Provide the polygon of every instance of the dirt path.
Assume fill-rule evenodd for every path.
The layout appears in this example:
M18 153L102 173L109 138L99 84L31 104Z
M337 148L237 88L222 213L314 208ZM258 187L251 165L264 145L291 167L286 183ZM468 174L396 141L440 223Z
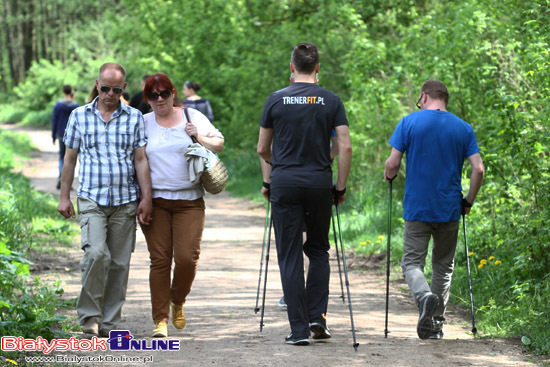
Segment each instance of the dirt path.
M401 281L393 282L390 294L389 337L384 339L385 276L375 271L350 271L349 276L357 339L360 344L357 352L353 350L348 308L341 302L337 263L332 261L331 295L329 304L328 323L334 337L325 342L315 342L307 347L287 346L283 341L289 330L286 313L277 306L277 301L282 294L274 245L272 249L269 268L264 327L263 332L259 331L260 315L254 313L262 239L264 228L265 207L242 199L231 198L228 193L207 197L206 225L198 274L185 307L188 327L181 331L170 326L169 339L180 340L180 351L106 351L95 355L131 356L136 357L152 356L151 365L176 366L413 366L537 366L531 357L522 353L522 348L516 341L497 339L473 339L469 333L470 327L467 319L452 311L448 315L449 322L445 327L445 339L438 341L423 341L417 337L415 328L418 315L409 295L400 289L407 286ZM150 334L152 327L148 280L148 254L142 233L138 228L138 240L132 260L128 292L120 329L129 330L135 339L146 339L151 344ZM58 195L55 185L57 175L56 148L52 144L47 131L26 130L40 150L22 171L30 178L37 189ZM78 264L81 255L76 245L65 260L73 262L75 271L62 275L67 297L76 297L80 287ZM141 365L145 363L82 363L79 365Z

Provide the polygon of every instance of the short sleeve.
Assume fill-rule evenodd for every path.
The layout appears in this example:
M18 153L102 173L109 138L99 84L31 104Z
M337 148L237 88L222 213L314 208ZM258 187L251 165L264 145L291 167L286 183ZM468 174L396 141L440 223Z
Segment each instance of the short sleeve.
M406 152L409 143L407 137L404 125L405 125L405 119L402 119L398 124L392 136L389 141L390 145L397 150L403 153Z
M339 126L345 125L348 126L349 124L346 113L344 105L341 99L338 96L338 101L335 112L334 125L334 127Z
M142 114L141 111L136 111L137 124L136 124L134 136L135 140L134 146L134 150L146 145L147 142L145 134L145 128L144 119Z
M271 117L271 111L272 105L273 105L271 101L272 99L272 94L271 96L267 98L266 102L265 102L260 121L260 126L264 128L273 128L273 121Z
M76 109L71 112L63 138L63 141L66 146L71 149L78 150L80 146L81 136L80 132L78 128L78 123L77 118L79 109Z
M470 125L469 127L468 134L468 144L466 148L466 158L471 156L480 152L474 132Z

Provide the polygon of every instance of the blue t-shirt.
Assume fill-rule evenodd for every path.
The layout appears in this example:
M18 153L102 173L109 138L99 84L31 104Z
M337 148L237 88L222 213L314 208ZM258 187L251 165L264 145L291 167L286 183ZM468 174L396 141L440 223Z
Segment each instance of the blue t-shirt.
M475 135L471 126L450 112L434 110L421 110L408 115L400 121L389 142L391 146L401 152L406 154L406 175L403 218L408 221L437 222L457 221L460 219L462 192L461 177L464 160L468 157L479 152Z

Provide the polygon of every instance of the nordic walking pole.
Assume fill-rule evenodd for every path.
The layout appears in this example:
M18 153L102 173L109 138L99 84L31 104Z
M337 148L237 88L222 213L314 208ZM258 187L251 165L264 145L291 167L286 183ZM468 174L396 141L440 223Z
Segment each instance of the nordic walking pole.
M345 303L345 298L343 285L342 274L340 259L338 245L336 228L334 218L334 216L331 208L332 223L334 238L335 245L337 258L339 273L340 282L341 288L341 294L342 302Z
M473 293L472 289L471 276L469 258L469 252L467 242L466 233L466 229L465 214L463 211L462 215L463 223L464 237L465 253L466 251L467 269L468 281L470 300L471 307L472 323L472 330L471 330L474 336L475 337L477 333L477 329L475 325L474 306Z
M352 306L349 286L349 282L347 270L346 260L344 247L342 239L342 235L340 221L338 206L338 201L335 197L335 208L337 217L338 227L339 236L341 249L343 266L344 270L346 287L347 289L348 303L350 314L350 319L352 331L353 341L353 346L356 352L359 345L356 340L356 336L354 324Z
M269 256L271 237L271 232L273 221L272 215L271 217L270 215L269 228L267 242L267 249L265 259L266 263L264 279L264 284L263 295L261 311L260 330L260 332L262 332L264 324L263 324L265 305L266 290L267 284L268 267L269 261Z
M386 339L389 332L388 329L388 322L389 300L389 289L390 267L390 254L391 248L390 250L391 238L391 224L392 214L391 216L392 208L392 182L396 176L389 180L389 197L388 220L388 232L386 260L386 294L385 317L385 325L384 334Z
M266 215L265 219L264 232L262 247L262 252L261 256L259 274L257 290L256 303L254 310L256 314L260 309L258 306L260 290L262 272L263 264L263 259L264 257L266 240L267 228L270 218L270 201L268 201Z

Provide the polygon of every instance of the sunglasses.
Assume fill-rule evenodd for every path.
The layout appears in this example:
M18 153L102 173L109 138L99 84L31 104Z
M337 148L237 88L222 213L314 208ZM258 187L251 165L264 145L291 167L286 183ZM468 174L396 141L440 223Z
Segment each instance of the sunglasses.
M163 99L167 99L172 93L170 89L166 89L158 93L154 92L150 93L147 95L149 100L153 101L157 101L159 97L162 97Z
M101 92L106 93L107 93L112 89L114 94L122 94L123 90L123 88L121 87L113 87L100 85L100 88Z

